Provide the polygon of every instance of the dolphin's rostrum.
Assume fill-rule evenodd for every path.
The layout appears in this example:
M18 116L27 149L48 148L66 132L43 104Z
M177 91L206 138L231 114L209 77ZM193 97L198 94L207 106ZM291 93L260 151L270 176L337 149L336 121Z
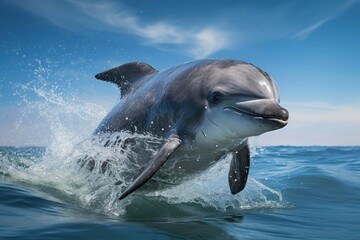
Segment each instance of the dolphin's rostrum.
M248 177L250 162L250 153L247 141L248 137L257 135L284 127L288 120L288 111L279 105L280 99L277 85L268 74L252 64L235 60L224 60L206 59L189 62L160 72L149 65L141 62L128 63L101 73L97 74L95 78L117 84L122 92L120 101L101 122L94 134L127 130L132 132L149 133L165 139L163 145L149 161L144 169L120 197L121 200L145 184L167 161L189 154L196 155L199 161L190 161L185 157L178 162L182 168L191 172L201 172L228 153L232 154L228 179L231 193L235 194L244 189Z

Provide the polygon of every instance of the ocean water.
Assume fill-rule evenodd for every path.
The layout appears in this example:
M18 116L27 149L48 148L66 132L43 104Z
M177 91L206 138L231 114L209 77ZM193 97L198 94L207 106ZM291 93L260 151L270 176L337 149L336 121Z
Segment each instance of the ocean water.
M0 147L0 239L176 239L360 239L360 147L282 147L254 148L249 182L245 190L236 196L231 195L227 186L227 174L229 159L225 159L204 174L173 188L155 192L141 191L122 201L116 200L120 193L111 179L114 177L99 172L79 171L69 159L52 156L47 148L31 147Z

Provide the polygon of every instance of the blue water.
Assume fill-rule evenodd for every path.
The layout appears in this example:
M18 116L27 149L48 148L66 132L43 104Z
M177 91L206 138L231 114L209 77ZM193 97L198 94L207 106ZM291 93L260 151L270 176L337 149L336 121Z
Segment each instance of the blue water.
M111 180L113 176L99 173L87 173L76 169L72 159L82 153L78 149L56 154L47 148L16 148L6 147L0 148L0 239L7 239L241 239L360 239L360 147L283 147L252 148L252 161L249 182L245 190L236 196L232 196L227 188L227 172L229 161L225 159L206 173L190 181L170 189L154 192L148 191L138 192L123 202L116 200L120 193ZM99 151L86 145L93 153ZM120 166L114 166L113 171Z

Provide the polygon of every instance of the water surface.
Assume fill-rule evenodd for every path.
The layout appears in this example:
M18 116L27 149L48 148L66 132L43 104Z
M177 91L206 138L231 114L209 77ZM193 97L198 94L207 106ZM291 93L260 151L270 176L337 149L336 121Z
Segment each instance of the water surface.
M172 188L158 191L141 191L122 201L116 200L120 193L113 181L114 176L105 176L99 172L88 172L75 170L74 151L67 157L50 154L48 149L35 147L27 148L0 147L0 238L45 239L230 239L360 239L360 159L359 155L360 147L283 147L253 148L253 158L251 166L250 179L245 190L236 196L230 194L227 184L227 175L229 159L225 159L200 176Z

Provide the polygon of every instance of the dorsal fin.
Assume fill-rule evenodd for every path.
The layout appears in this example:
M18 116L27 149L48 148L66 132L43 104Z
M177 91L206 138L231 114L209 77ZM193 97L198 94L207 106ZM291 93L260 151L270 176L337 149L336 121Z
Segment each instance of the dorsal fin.
M129 89L132 84L138 79L147 75L148 75L158 71L146 63L140 62L133 62L131 63L127 63L117 67L107 70L96 75L95 76L97 79L117 84L121 91L121 94L125 94Z

